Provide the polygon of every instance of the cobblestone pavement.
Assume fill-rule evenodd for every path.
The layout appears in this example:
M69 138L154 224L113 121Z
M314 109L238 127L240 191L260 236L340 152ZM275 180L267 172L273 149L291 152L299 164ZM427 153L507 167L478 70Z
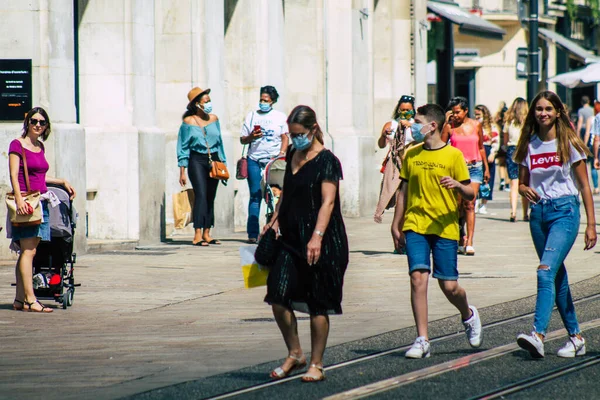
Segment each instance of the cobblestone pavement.
M165 244L129 251L117 251L79 256L76 268L76 279L83 285L76 291L73 307L46 315L12 311L14 261L0 261L0 327L0 398L116 398L186 381L193 380L282 358L286 351L268 306L263 301L265 288L243 289L238 248L244 245L245 234L236 233L220 238L224 245L205 248L190 246L188 237L178 237ZM382 225L376 224L369 218L345 219L350 240L351 258L346 277L343 303L344 315L333 317L329 347L414 325L410 308L406 256L393 255L389 227L392 214L388 211ZM460 282L466 289L471 303L481 308L507 302L534 294L537 262L526 222L509 223L506 193L498 193L488 215L478 217L475 240L476 257L459 257ZM571 284L598 275L598 248L583 252L584 220L579 237L567 261ZM430 289L430 321L457 315L435 284ZM306 319L301 319L299 328L303 345L309 347L309 328Z

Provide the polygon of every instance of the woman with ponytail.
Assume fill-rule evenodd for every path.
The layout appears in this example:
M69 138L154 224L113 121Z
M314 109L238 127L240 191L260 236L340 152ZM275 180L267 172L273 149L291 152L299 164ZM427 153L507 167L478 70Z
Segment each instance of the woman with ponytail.
M309 313L312 340L310 365L302 380L308 382L324 380L323 358L329 331L329 314L341 314L342 287L349 256L348 242L341 210L339 192L339 182L342 178L342 170L340 162L335 155L324 147L323 134L317 122L315 113L309 106L297 106L287 118L292 145L286 156L287 166L285 173L283 190L271 223L264 228L263 235L269 228L280 233L281 250L275 264L269 271L265 301L272 306L273 313L288 349L288 356L282 365L271 372L272 379L282 379L296 369L306 366L307 362L299 341L295 311Z

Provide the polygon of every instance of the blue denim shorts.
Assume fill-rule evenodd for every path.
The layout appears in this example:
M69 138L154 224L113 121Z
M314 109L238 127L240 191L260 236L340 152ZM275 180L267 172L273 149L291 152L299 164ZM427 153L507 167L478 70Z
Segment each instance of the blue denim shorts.
M470 177L471 182L478 183L483 183L483 164L482 162L478 162L474 164L467 164L467 166Z
M442 238L436 235L425 235L419 234L413 231L405 231L406 249L409 267L409 274L418 270L431 272L431 254L433 257L433 277L442 280L457 281L459 276L457 265L457 259L458 241Z
M516 146L508 146L507 150L506 161L507 170L509 179L511 180L518 179L519 170L519 166L513 159L514 154L516 150Z
M47 201L42 201L43 219L42 224L38 225L23 227L17 227L11 226L12 236L12 241L16 242L22 239L39 237L42 241L50 241L51 239L50 223L49 208Z

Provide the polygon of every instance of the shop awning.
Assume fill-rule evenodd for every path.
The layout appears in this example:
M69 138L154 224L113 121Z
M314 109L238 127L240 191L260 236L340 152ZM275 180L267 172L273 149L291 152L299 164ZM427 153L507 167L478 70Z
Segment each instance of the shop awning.
M459 26L459 32L465 34L494 39L501 40L506 33L504 29L476 15L470 13L451 3L445 3L429 0L427 4L428 9L439 16L452 22Z
M573 56L577 59L587 64L595 62L600 62L600 57L595 55L590 51L577 44L577 43L567 38L556 32L543 28L539 28L539 36L543 39L554 43Z

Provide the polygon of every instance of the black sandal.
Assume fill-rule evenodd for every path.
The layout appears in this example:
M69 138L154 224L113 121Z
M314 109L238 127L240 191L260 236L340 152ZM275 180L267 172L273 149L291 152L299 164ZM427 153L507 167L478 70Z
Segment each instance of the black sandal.
M24 309L22 310L30 312L47 313L52 313L54 310L51 308L47 307L41 303L37 300L34 302L30 303L26 301L23 303L29 307L28 309ZM42 307L40 310L36 310L32 308L32 305L37 303Z
M24 302L19 300L15 298L13 304L13 309L17 311L23 311L25 307ZM14 304L17 303L21 305L19 306Z

